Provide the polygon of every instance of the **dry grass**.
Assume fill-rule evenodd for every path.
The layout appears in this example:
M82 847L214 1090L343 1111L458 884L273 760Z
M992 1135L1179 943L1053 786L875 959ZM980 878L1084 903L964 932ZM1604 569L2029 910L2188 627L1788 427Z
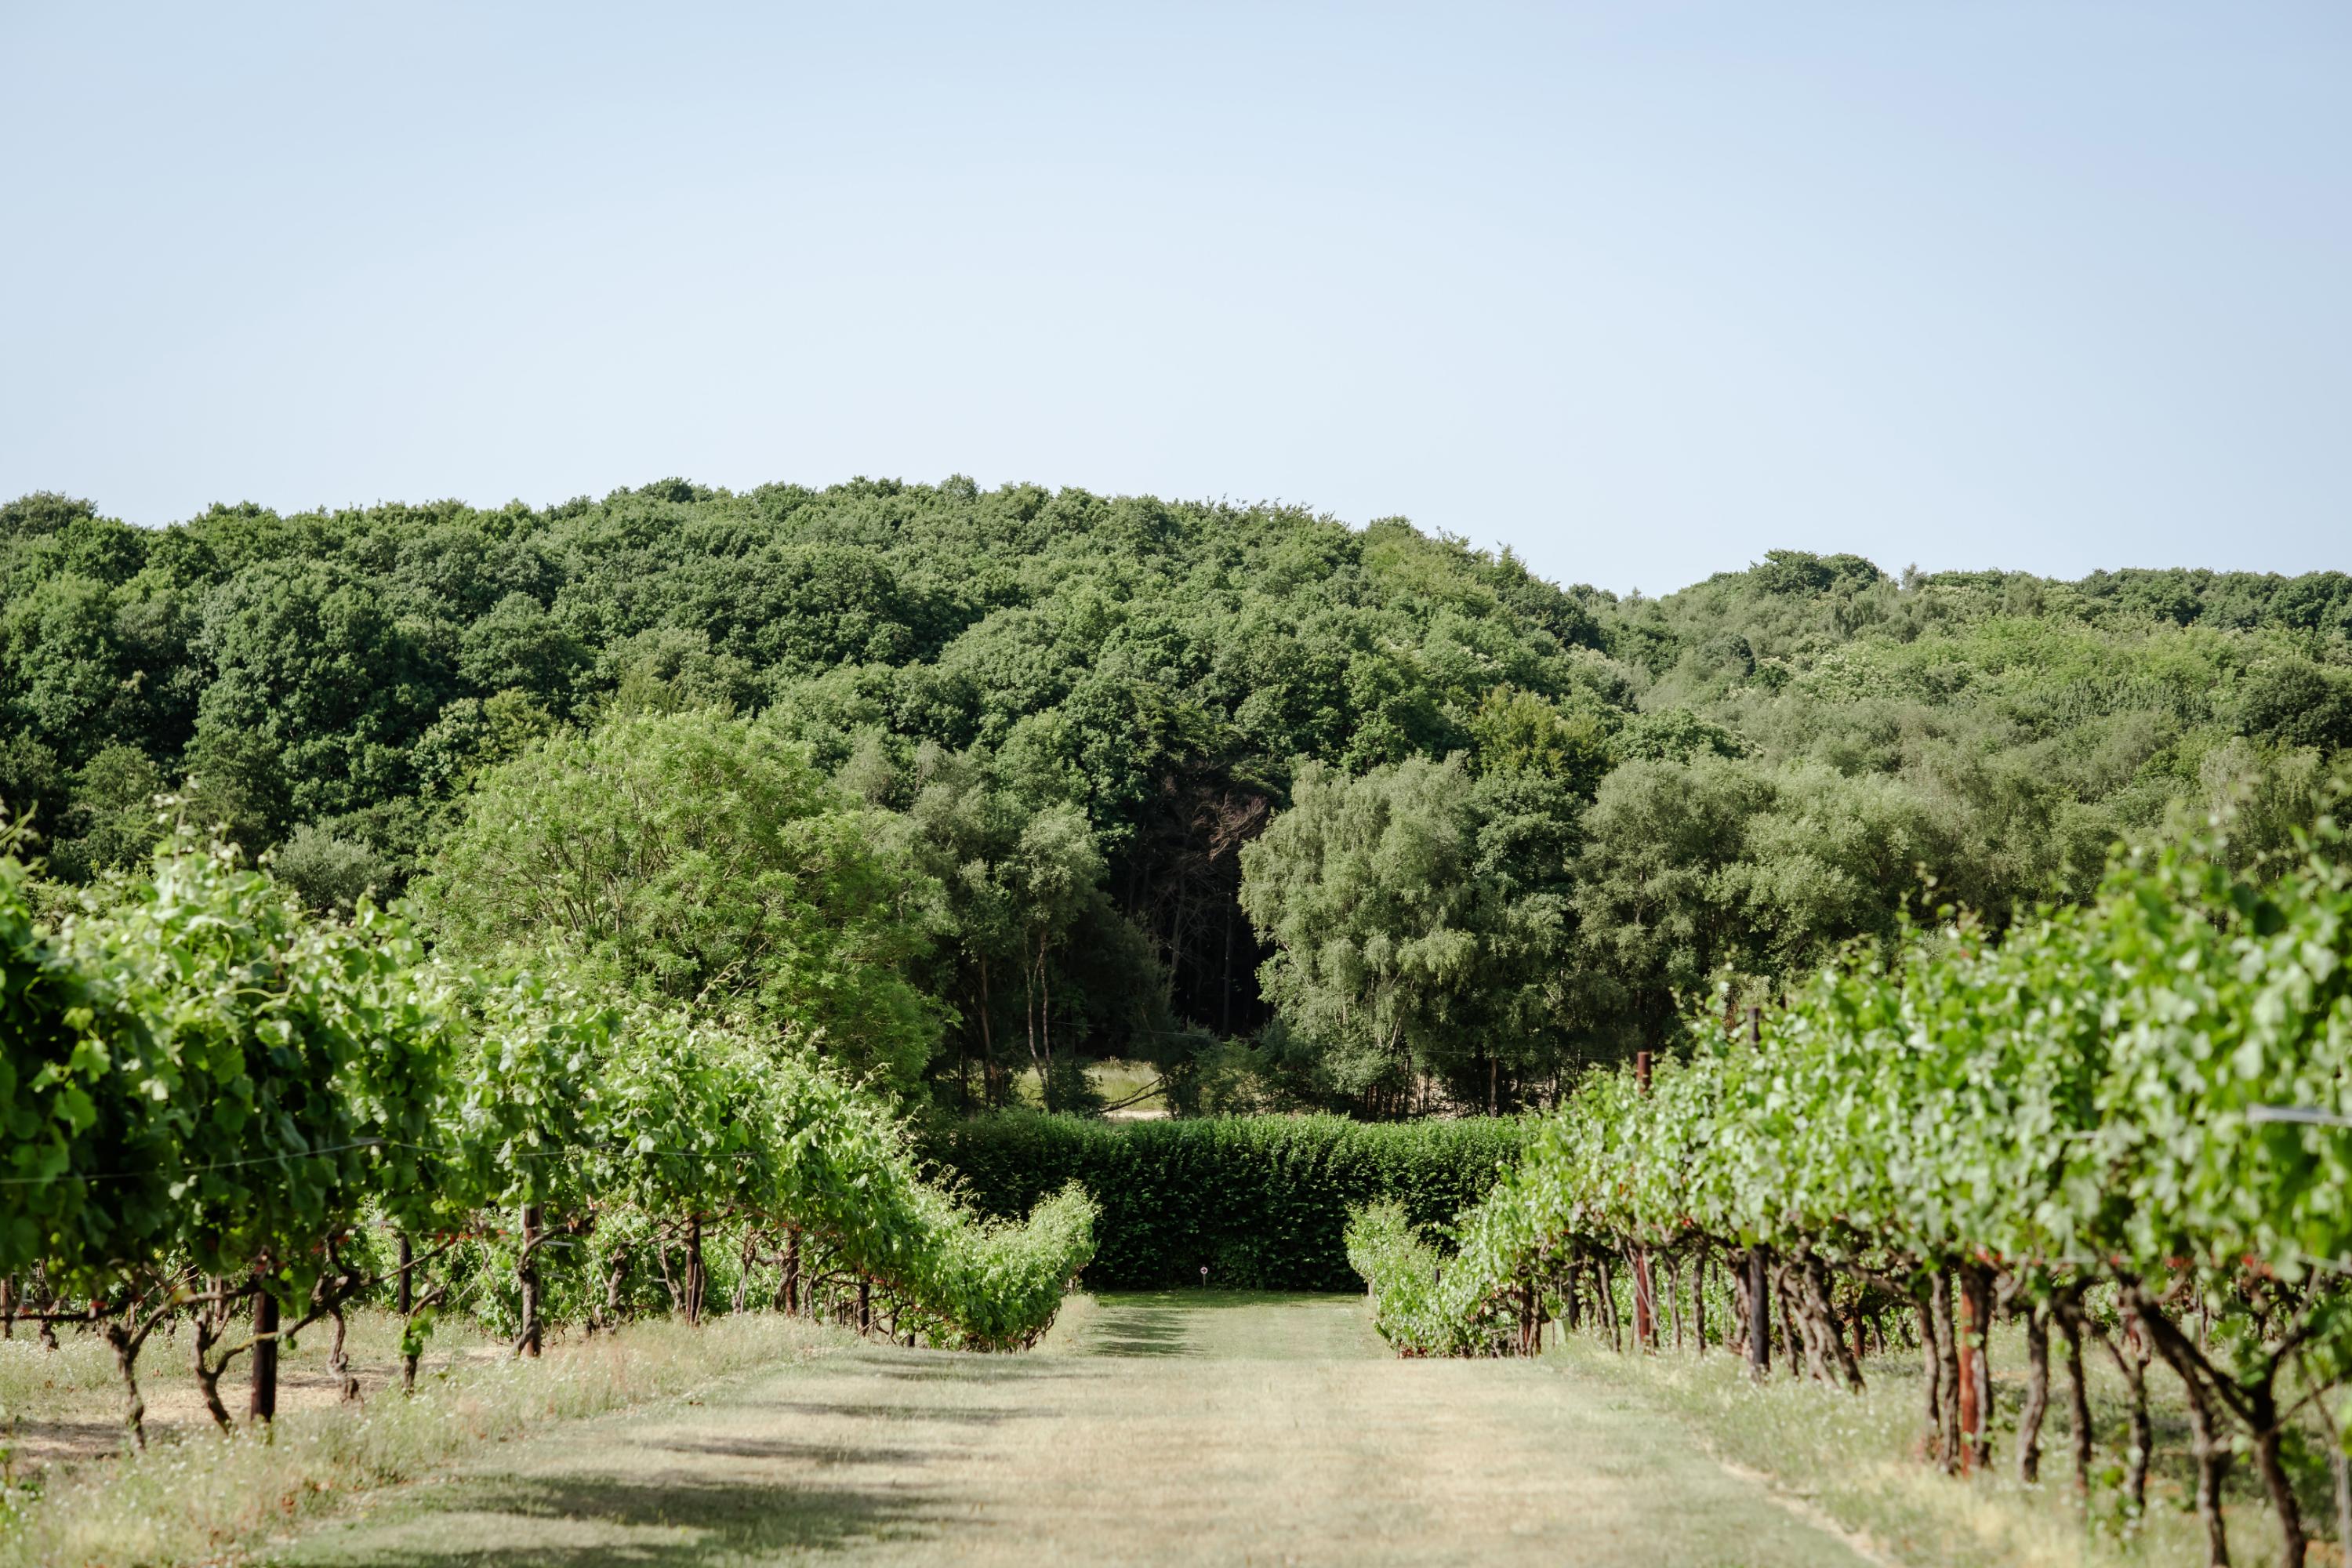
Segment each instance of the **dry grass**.
M268 1439L188 1426L168 1433L142 1453L55 1465L37 1496L14 1510L0 1531L0 1568L142 1568L224 1561L356 1493L433 1474L488 1444L517 1438L548 1425L684 1392L749 1369L837 1353L854 1341L845 1332L792 1320L755 1316L721 1320L698 1329L656 1323L557 1344L539 1363L455 1358L422 1381L414 1398L382 1391L361 1406L329 1404L286 1409ZM84 1373L60 1366L55 1386L69 1400L93 1393Z
M55 1351L43 1347L27 1326L20 1324L14 1338L0 1341L0 1430L13 1430L13 1464L18 1476L54 1465L114 1455L128 1446L124 1394L109 1348L93 1333L65 1331ZM183 1324L154 1334L140 1361L140 1379L150 1437L167 1437L210 1427L191 1366L193 1345ZM322 1324L299 1337L281 1356L278 1406L286 1414L333 1406L341 1402L341 1384L328 1370L331 1331ZM398 1379L399 1323L390 1314L370 1311L352 1314L346 1341L347 1356L365 1398L392 1386ZM498 1359L506 1347L457 1322L445 1321L430 1342L421 1371L428 1376L473 1360ZM240 1359L222 1384L222 1396L235 1413L242 1411L246 1395L247 1363Z
M1054 1323L1035 1347L1034 1353L1048 1355L1085 1353L1085 1342L1099 1315L1100 1306L1097 1297L1087 1293L1074 1293L1066 1296Z
M1571 1384L1633 1393L1671 1412L1722 1461L1769 1479L1778 1490L1864 1536L1890 1559L1918 1568L2099 1568L2202 1562L2203 1529L2191 1510L2176 1395L2160 1369L2149 1374L2159 1422L2159 1457L2144 1520L2126 1523L2110 1477L2096 1491L2091 1521L2075 1501L2070 1473L2070 1430L2063 1407L2053 1411L2044 1433L2043 1484L2030 1488L2017 1481L2006 1429L2022 1393L2011 1384L2000 1388L1994 1468L1966 1481L1945 1477L1917 1458L1923 1420L1920 1369L1911 1357L1879 1358L1865 1368L1870 1388L1860 1397L1776 1374L1759 1387L1729 1354L1620 1356L1587 1339L1569 1338L1544 1359ZM2242 1564L2276 1561L2278 1532L2242 1464L2228 1512L2233 1547ZM2116 1464L2125 1422L2121 1380L2109 1367L2090 1363L2098 1467ZM1996 1373L2022 1364L2021 1342L1997 1334L1990 1352ZM2336 1561L2332 1543L2314 1548L2313 1565ZM2324 1527L2325 1518L2306 1516L2307 1526Z
M1139 1095L1128 1113L1167 1114L1165 1100L1155 1088L1160 1077L1159 1069L1148 1063L1115 1058L1101 1058L1086 1062L1085 1072L1089 1089L1103 1103L1115 1105ZM1039 1075L1034 1068L1024 1068L1012 1075L1011 1085L1014 1102L1030 1109L1044 1110L1045 1100Z

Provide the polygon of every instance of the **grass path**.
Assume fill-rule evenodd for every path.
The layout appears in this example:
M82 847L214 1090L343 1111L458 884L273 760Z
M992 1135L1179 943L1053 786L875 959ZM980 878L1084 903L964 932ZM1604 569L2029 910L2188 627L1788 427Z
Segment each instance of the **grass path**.
M1105 1299L1058 1333L1054 1352L997 1358L864 1346L827 1360L733 1382L702 1398L572 1425L499 1450L446 1481L403 1489L293 1544L278 1562L348 1568L470 1564L494 1568L714 1568L734 1564L1361 1563L1845 1565L1861 1560L1698 1451L1679 1422L1652 1410L1636 1392L1584 1383L1547 1362L1397 1362L1371 1336L1360 1300L1187 1293Z

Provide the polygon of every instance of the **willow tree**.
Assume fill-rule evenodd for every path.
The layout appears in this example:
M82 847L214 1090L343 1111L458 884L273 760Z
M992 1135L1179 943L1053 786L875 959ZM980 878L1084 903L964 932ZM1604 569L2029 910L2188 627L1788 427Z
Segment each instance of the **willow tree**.
M1417 758L1349 778L1309 763L1300 769L1292 804L1243 855L1243 905L1273 953L1261 969L1261 982L1288 1027L1320 1047L1330 1086L1377 1114L1405 1110L1423 1078L1444 1078L1462 1097L1497 1104L1504 1073L1516 1079L1556 1067L1563 1036L1553 977L1566 941L1565 821L1572 797L1541 791L1537 781L1496 774L1475 779L1460 756L1438 763Z

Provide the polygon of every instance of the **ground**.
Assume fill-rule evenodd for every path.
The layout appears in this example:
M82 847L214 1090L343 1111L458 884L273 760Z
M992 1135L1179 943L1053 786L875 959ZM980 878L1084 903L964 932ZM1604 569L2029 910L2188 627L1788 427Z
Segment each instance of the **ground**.
M695 1568L776 1563L1351 1563L1824 1565L1864 1561L1763 1484L1709 1458L1684 1424L1647 1405L1639 1391L1584 1382L1559 1361L1400 1362L1372 1336L1361 1299L1189 1292L1107 1298L1083 1307L1040 1353L992 1357L874 1346L709 1388L698 1398L570 1425L498 1449L442 1481L394 1490L292 1542L275 1562L347 1568L471 1564L489 1568Z
M124 1444L123 1396L110 1351L93 1334L66 1331L58 1350L45 1350L28 1327L20 1325L0 1344L0 1438L13 1465L28 1470L62 1462L86 1461L118 1453ZM212 1423L189 1367L191 1343L186 1325L175 1322L151 1339L142 1355L140 1373L147 1433L155 1439L210 1431ZM285 1355L279 1373L278 1410L288 1415L333 1409L341 1400L341 1382L326 1365L331 1333L321 1324ZM347 1346L352 1372L371 1394L394 1385L399 1375L399 1327L387 1313L362 1313L354 1317ZM424 1376L452 1366L502 1361L505 1347L482 1336L446 1331L431 1343L421 1363ZM249 1363L240 1359L221 1384L221 1395L234 1416L242 1418L247 1407Z

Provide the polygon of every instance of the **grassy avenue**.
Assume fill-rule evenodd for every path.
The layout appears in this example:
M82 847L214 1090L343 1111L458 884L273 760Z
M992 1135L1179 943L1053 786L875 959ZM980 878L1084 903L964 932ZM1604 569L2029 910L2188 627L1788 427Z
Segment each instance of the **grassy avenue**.
M1836 1565L1864 1561L1764 1488L1704 1453L1686 1426L1633 1390L1568 1375L1558 1361L1398 1361L1371 1334L1360 1298L1190 1293L1079 1300L1039 1354L993 1357L858 1344L707 1386L698 1395L571 1423L489 1448L443 1479L384 1491L283 1543L270 1561L323 1568L392 1568L395 1564L670 1568L770 1563L1310 1563Z

